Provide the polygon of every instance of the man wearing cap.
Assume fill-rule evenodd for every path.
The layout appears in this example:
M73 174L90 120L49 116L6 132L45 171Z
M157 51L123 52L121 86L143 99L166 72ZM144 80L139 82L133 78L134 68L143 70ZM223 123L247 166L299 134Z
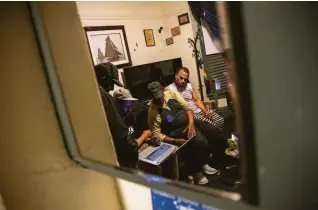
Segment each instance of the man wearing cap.
M133 134L129 130L122 118L117 108L116 103L114 99L109 93L109 91L114 90L114 84L121 87L123 86L118 79L118 70L113 64L109 63L102 63L104 64L99 64L94 67L98 83L105 112L107 117L110 130L112 135L115 148L119 164L122 166L132 169L136 169L138 160L138 144Z
M202 134L200 130L194 123L194 119L192 110L180 94L170 91L163 91L162 85L158 82L153 82L148 85L148 89L152 92L153 98L150 103L148 115L148 123L153 135L163 141L174 144L182 144L188 139L192 137L191 141L187 147L188 149L185 157L189 167L190 173L198 184L206 184L208 181L206 177L202 174L202 170L208 174L213 174L218 173L216 169L210 167L207 163L209 154L207 149L208 147L207 140Z
M115 90L113 96L117 104L117 109L118 107L119 112L123 119L126 125L129 129L129 134L139 138L136 138L136 141L139 147L145 142L145 140L151 136L151 132L148 128L147 119L148 114L148 110L147 106L143 105L144 104L139 103L138 99L134 98L130 93L129 90L122 88L118 88L120 89Z

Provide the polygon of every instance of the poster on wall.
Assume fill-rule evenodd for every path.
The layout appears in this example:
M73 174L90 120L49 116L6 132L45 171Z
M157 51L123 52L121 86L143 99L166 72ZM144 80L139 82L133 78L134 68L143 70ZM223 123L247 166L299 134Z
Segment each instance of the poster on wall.
M155 46L155 41L153 31L152 29L146 29L145 28L144 33L146 44L147 47L151 46Z
M188 13L184 13L186 14L179 15L178 18L179 24L180 26L183 25L190 23L189 17Z
M173 44L174 42L173 38L171 37L166 39L166 44L169 45Z
M172 37L176 36L181 35L180 27L178 25L177 27L171 28L171 33Z
M94 65L111 62L113 64L118 68L122 68L126 66L131 66L131 59L127 41L125 30L124 26L95 26L93 27L84 27L85 33L86 34L88 43Z

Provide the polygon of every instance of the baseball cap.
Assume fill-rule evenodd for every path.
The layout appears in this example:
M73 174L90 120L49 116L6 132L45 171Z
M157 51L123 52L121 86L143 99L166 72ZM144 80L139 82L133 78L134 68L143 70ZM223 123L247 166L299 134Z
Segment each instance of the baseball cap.
M157 81L153 82L148 85L148 89L150 90L152 94L154 99L158 99L163 97L163 88L161 84Z
M114 91L113 96L115 100L116 101L120 101L124 100L129 101L135 101L139 99L132 97L132 96L129 90L124 88L119 88Z
M118 74L118 70L116 66L111 63L102 63L95 66L94 67L96 76L99 82L99 83L104 81L107 80L108 80L114 84L115 84L120 87L123 87L122 83L119 80Z

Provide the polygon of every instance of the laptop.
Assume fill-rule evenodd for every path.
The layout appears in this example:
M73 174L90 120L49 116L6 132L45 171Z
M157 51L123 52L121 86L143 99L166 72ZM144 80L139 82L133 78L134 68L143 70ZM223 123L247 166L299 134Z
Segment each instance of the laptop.
M141 152L139 154L139 160L154 165L159 165L164 161L172 154L176 151L178 147L177 146L165 143L162 142L160 146L156 147L150 146Z
M160 146L156 147L150 146L141 152L139 154L139 160L145 162L155 165L159 165L166 160L169 156L178 151L183 147L189 143L193 137L191 137L184 143L180 146L179 147L177 146L162 142Z

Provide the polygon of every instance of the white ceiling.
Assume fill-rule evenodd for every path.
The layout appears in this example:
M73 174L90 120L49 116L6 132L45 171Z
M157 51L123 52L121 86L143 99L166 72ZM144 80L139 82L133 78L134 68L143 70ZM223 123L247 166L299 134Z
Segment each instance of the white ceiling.
M131 2L124 1L115 2L111 1L95 2L89 2L81 1L77 3L79 13L81 17L85 17L89 18L100 17L127 18L131 17L150 18L158 18L174 13L179 12L177 11L188 9L188 5L186 1L172 2L168 1L144 2L139 1Z

